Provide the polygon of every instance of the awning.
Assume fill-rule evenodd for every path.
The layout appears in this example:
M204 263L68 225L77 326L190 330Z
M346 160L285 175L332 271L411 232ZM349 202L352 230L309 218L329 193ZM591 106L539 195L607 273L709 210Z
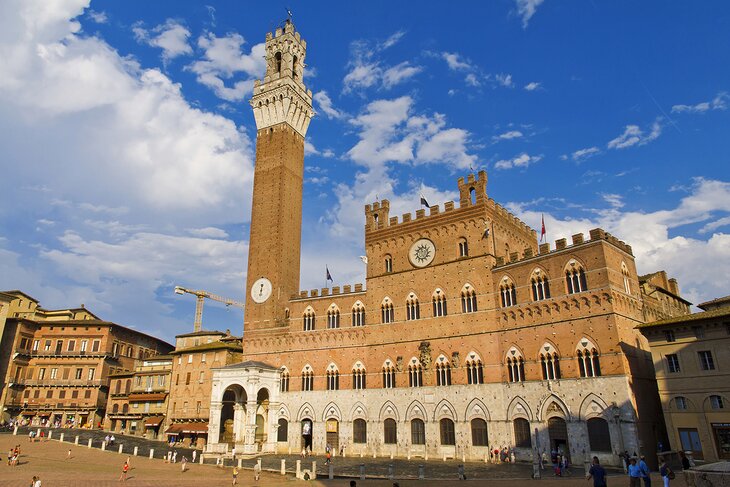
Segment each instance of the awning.
M155 416L151 417L148 417L145 421L145 427L158 427L164 419L164 417L162 416Z
M135 394L130 394L128 400L131 402L155 402L164 401L167 395L166 393L160 393L146 394L139 393Z
M40 412L36 414L41 417L48 417L52 414L49 412Z
M22 416L32 416L36 414L34 411L29 411L25 410L27 411L23 411L19 414Z
M166 434L171 435L177 435L182 433L189 434L207 434L208 428L208 423L174 423L166 430Z

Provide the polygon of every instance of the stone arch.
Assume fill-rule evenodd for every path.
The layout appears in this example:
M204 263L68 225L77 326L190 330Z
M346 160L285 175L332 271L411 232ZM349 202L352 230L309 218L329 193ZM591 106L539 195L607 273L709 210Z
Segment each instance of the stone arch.
M448 418L456 422L458 421L458 416L454 407L448 400L442 399L437 405L434 410L433 419L434 422L438 422L443 418Z
M554 394L551 394L544 399L540 408L540 418L545 421L551 417L561 417L567 421L571 419L570 411L564 401Z
M368 420L368 411L366 406L362 402L358 401L354 405L351 410L350 415L350 421L354 421L356 419L361 419Z
M299 409L297 416L297 421L300 422L306 419L314 420L316 416L315 410L309 402L305 402Z
M610 419L607 415L608 406L605 401L594 393L589 393L583 400L580 406L580 419L585 420L599 417L607 420Z
M327 367L326 370L328 372L338 372L339 370L338 366L333 362L330 362Z
M520 358L520 357L524 358L524 355L520 348L515 344L511 345L507 352L505 357L506 359L511 358Z
M324 409L322 415L322 421L326 421L328 419L335 419L338 421L342 421L342 415L340 410L338 406L334 402L330 402Z
M468 421L475 418L481 418L487 421L490 421L490 414L488 409L481 399L475 398L474 397L466 407L464 419Z
M712 409L711 398L715 396L719 397L722 402L722 409L720 411L724 412L725 409L730 405L730 401L728 401L728 397L723 393L713 392L714 393L707 394L702 401L702 410L708 412L719 411L716 409Z
M546 339L542 346L540 348L538 352L538 359L540 354L556 354L560 356L559 350L556 344L549 339Z
M595 340L591 339L588 335L582 335L581 339L577 342L576 346L576 350L581 350L586 349L590 351L595 349L600 355L601 351L597 345Z
M281 403L278 409L277 414L277 418L283 418L289 421L291 417L289 409L286 404L282 403Z
M218 389L220 396L217 400L219 401L223 401L223 397L227 391L229 393L229 389L234 393L236 402L244 404L246 403L248 398L248 394L245 388L245 385L239 382L234 380L229 382L223 382Z
M392 401L388 400L383 405L380 409L379 416L379 421L382 422L386 419L389 418L395 419L396 423L400 421L400 418L397 407L395 405Z
M519 396L515 396L510 403L507 409L507 420L511 421L517 418L523 418L529 421L533 421L533 413L531 409L523 398Z
M413 400L406 409L405 420L410 421L413 419L420 419L427 423L428 417L426 413L427 410L421 402L417 400Z

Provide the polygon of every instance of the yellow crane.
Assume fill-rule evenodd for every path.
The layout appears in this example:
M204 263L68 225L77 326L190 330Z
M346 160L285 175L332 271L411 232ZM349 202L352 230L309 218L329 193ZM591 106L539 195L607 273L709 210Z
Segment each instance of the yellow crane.
M244 307L244 303L231 299L216 295L204 290L192 290L179 286L175 286L174 291L178 295L189 294L196 296L196 306L194 324L194 333L202 330L202 316L205 298L224 303L227 306L234 306L243 309Z

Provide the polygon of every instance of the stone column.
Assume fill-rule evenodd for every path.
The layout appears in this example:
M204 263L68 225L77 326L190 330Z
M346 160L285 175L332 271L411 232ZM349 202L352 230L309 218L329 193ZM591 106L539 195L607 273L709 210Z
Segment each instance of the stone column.
M237 452L243 451L243 446L245 442L245 427L247 419L246 416L247 411L243 404L236 403L234 404L233 431L233 439Z
M256 399L254 396L253 400L249 399L246 404L246 408L244 432L244 442L243 449L244 453L255 453L256 451L255 437L256 429L256 414L257 406Z
M211 445L218 444L219 442L220 429L222 425L220 423L221 413L222 407L222 403L218 401L211 401L210 410L209 422L208 429L208 444Z
M263 450L267 452L276 452L277 444L278 429L279 427L276 413L280 406L279 402L274 403L270 402L268 407L266 420L268 423L268 435L266 443Z

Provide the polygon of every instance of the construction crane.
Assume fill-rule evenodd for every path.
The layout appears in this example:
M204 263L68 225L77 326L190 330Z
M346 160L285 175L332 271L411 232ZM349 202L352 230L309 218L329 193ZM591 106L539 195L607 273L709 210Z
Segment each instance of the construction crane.
M196 305L194 325L194 333L202 330L202 316L205 298L224 303L226 307L233 306L243 309L245 303L213 294L204 290L192 290L179 286L175 286L174 291L178 295L189 294L196 296Z

